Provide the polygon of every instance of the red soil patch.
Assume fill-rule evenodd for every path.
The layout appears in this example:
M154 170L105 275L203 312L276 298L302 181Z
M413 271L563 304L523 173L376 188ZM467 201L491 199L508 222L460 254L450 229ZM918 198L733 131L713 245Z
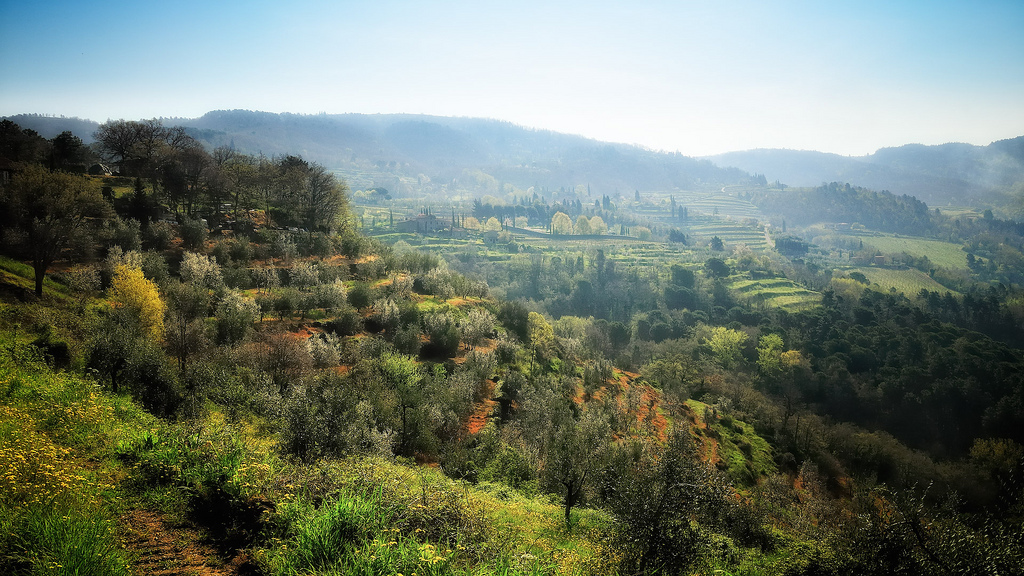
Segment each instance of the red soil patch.
M486 380L485 394L487 398L482 402L477 405L476 409L469 418L466 425L466 430L470 435L474 435L480 432L486 425L488 421L488 417L492 414L497 402L492 398L497 384L492 380Z
M457 307L477 304L481 300L475 299L471 299L460 297L456 297L447 300L446 302L449 304Z
M492 352L496 349L497 343L495 340L489 339L485 339L482 343L473 348L465 344L460 344L459 352L453 360L455 363L460 365L466 362L469 353L473 351L483 353ZM421 342L428 341L430 340L425 336L421 336Z
M666 419L659 407L661 400L661 394L648 385L644 385L637 417L640 424L648 423L656 433L660 441L667 441L667 436L666 430L668 424Z

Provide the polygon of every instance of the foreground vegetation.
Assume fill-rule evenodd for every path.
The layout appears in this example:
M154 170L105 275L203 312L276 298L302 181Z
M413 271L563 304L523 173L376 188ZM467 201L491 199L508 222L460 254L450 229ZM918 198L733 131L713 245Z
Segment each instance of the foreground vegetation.
M685 227L714 225L666 199L638 199L631 214L603 201L530 202L551 228L528 241L505 229L489 238L406 235L388 245L360 234L343 181L298 157L262 159L182 145L181 134L146 124L159 152L142 156L140 147L101 150L133 176L81 176L29 165L15 173L2 196L7 256L0 260L0 467L0 570L11 573L129 574L145 561L126 529L145 512L176 536L196 530L209 568L226 573L321 574L881 574L1016 573L1022 570L1024 360L1019 349L1020 294L1015 286L984 285L989 274L1014 275L990 251L967 263L964 294L940 293L931 284L890 291L876 265L830 267L847 244L812 249L807 243L746 224L771 250ZM43 268L28 265L43 215L76 223ZM56 208L66 179L95 204L89 214ZM484 226L501 205L479 203ZM208 171L190 172L191 160L206 154ZM333 200L308 210L315 191ZM628 242L605 241L615 227ZM668 210L664 223L642 215ZM177 212L173 224L154 215Z

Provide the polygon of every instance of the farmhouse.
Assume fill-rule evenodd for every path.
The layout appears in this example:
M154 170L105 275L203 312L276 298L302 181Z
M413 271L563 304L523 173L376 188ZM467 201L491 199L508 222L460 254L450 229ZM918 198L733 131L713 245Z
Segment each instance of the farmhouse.
M398 231L409 233L427 233L447 229L449 225L432 214L421 214L414 217L398 223L396 227Z

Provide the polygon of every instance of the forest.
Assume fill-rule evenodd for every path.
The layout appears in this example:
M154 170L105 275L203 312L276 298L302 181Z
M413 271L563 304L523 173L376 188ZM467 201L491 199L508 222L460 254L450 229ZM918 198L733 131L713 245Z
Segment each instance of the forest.
M85 139L67 130L49 139L8 119L0 121L0 570L10 574L733 574L1020 574L1024 568L1024 227L987 209L934 209L916 198L837 182L797 189L682 158L667 164L610 148L572 159L573 166L658 164L648 182L621 194L585 181L539 183L534 168L464 168L441 186L424 175L418 193L376 185L353 189L344 171L288 151L271 157L234 145L211 146L197 130L158 121L108 120ZM457 137L411 121L389 132L410 142ZM421 217L436 229L409 231L401 223ZM880 284L886 274L907 284Z

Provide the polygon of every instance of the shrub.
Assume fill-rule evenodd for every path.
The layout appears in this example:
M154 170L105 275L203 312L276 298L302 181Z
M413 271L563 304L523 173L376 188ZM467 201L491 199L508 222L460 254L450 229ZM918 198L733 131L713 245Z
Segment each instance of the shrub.
M362 329L362 318L354 308L350 307L346 307L334 318L324 323L325 331L342 336L351 336L359 333Z
M435 311L424 318L424 326L425 332L429 339L429 344L423 347L422 352L424 356L442 357L446 358L455 356L458 350L460 342L460 335L457 323L447 311Z
M354 307L358 309L362 309L367 307L373 299L374 291L366 282L356 282L353 286L351 290L349 290L347 295L349 303Z
M183 246L187 251L197 252L203 250L208 236L208 231L206 223L202 220L197 218L189 218L187 217L182 220L179 230Z
M142 230L142 238L143 246L149 250L164 251L169 249L175 236L174 229L169 223L163 222L154 222Z
M216 290L225 286L221 270L217 263L208 256L192 252L185 252L180 268L180 275L183 282L204 287L210 290Z

